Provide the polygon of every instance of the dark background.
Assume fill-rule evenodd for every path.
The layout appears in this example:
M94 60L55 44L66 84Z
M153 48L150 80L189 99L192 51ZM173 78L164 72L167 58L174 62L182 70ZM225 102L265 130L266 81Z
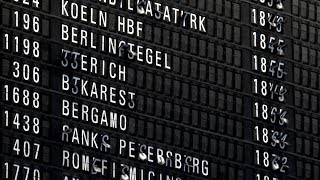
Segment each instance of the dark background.
M169 172L185 179L254 180L257 173L285 180L318 180L320 175L319 152L319 110L320 46L320 1L284 0L284 10L278 10L254 0L159 0L158 2L206 17L207 34L154 19L148 16L139 16L123 9L105 6L95 1L74 1L81 4L108 11L108 29L92 27L61 16L61 1L42 0L41 8L37 9L7 0L0 0L2 18L0 25L2 46L0 52L1 63L0 79L2 99L0 108L2 116L1 125L1 145L0 158L2 165L1 178L5 180L4 171L4 161L41 169L41 179L62 179L62 175L77 175L83 179L106 179L98 175L90 177L81 171L73 171L62 167L61 156L61 148L85 152L117 162L122 162L160 172ZM146 163L120 156L112 151L108 154L92 149L61 142L61 123L71 124L100 132L107 132L111 137L127 139L208 160L210 164L209 177L203 177ZM167 70L87 49L61 40L61 23L77 26L100 33L153 48L168 53L171 70ZM92 100L61 91L61 73L70 74L106 83L106 84L136 92L136 107L132 109ZM102 128L61 116L61 98L87 103L125 113L128 118L127 131ZM70 69L63 68L60 63L62 48L76 51L107 59L127 67L126 82L116 81ZM41 58L34 58L5 49L4 33L14 36L25 37L41 42ZM40 109L29 108L19 104L5 101L4 84L36 91L41 95ZM40 133L36 134L5 126L4 110L28 114L41 119ZM285 127L253 117L254 102L262 103L287 110L288 123ZM284 39L286 44L284 56L279 56L252 46L251 35L253 31ZM283 16L286 20L281 33L251 24L251 8L258 9ZM265 73L253 70L252 58L254 54L276 60L285 64L286 75L280 79ZM281 102L258 94L253 94L253 78L282 85L288 90L285 101ZM289 145L284 149L255 141L254 129L257 124L261 128L286 132ZM256 164L254 156L257 149L288 158L286 174ZM41 143L42 149L39 161L13 155L12 148L15 138ZM12 77L12 64L14 60L41 68L41 81L37 84ZM41 20L41 29L38 34L13 27L13 10L39 16ZM116 19L111 18L120 15L143 22L143 37L130 36L116 31Z

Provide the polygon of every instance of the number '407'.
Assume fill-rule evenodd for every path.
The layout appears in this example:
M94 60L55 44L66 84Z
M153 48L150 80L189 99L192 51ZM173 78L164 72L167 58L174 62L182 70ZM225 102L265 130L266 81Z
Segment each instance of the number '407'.
M15 139L13 147L14 154L18 156L22 156L27 158L31 158L37 160L39 159L40 145L39 143L31 143L28 141L22 141L21 143L20 139Z

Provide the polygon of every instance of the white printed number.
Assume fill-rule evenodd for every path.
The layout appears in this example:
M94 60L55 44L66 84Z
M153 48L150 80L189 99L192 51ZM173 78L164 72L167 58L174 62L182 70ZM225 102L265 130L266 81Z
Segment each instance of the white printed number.
M284 102L285 100L285 96L288 91L284 86L262 80L261 81L257 79L253 79L253 92L256 94L260 94L263 96L267 96L271 99L276 99L280 102Z
M258 118L262 118L262 119L267 121L267 120L274 124L276 123L282 126L289 123L288 121L289 121L286 117L286 116L288 112L284 110L281 108L270 106L267 105L262 103L261 105L257 102L254 103L253 117Z
M257 55L253 55L253 70L258 71L263 73L268 74L279 79L283 78L285 74L286 75L287 74L284 69L285 68L285 64L283 62L279 62L275 60L270 60L264 57L258 57Z
M40 45L38 41L31 40L26 38L21 38L18 36L13 36L12 38L8 35L10 34L4 34L4 42L5 40L4 48L5 50L9 50L10 51L12 47L12 51L16 53L23 53L23 55L30 56L37 58L39 58L40 54Z
M270 177L266 175L263 176L259 174L256 175L256 180L280 180L278 178Z
M9 113L8 109L4 111L5 119L5 126L7 127L11 127L11 125L12 125L14 129L22 130L26 132L31 132L35 134L39 134L40 130L40 122L39 118L35 117L31 117L28 115L17 113Z
M259 126L255 126L255 140L257 141L261 141L266 144L268 144L270 143L272 147L277 147L277 146L281 148L281 149L285 149L288 145L287 138L288 135L282 132L277 131L273 130L269 130L266 128L259 128Z
M267 50L271 53L276 53L277 55L284 56L285 54L284 47L285 49L286 45L283 39L279 39L275 37L272 36L268 37L267 35L263 34L258 34L257 32L253 32L252 35L252 42L254 47L259 48L263 50Z
M22 3L23 5L27 5L28 6L32 5L32 7L39 8L39 3L40 5L39 0L12 0L17 3Z
M14 154L18 156L22 155L23 157L30 158L37 160L39 159L40 144L36 143L31 143L28 141L24 141L20 142L20 139L15 139L13 147Z
M37 67L30 67L30 65L26 64L20 64L20 63L16 61L14 62L13 63L13 76L20 79L21 78L26 81L31 81L35 83L39 83L40 79L40 69Z
M19 11L14 11L14 18L15 16L14 23L15 21L14 25L15 27L20 28L22 27L23 29L28 31L32 31L36 33L39 33L40 29L40 21L39 17L35 16L32 16L28 14L22 14L21 16Z
M281 33L283 29L283 25L285 22L284 17L274 14L269 13L262 10L258 10L254 8L251 11L251 23L254 24L258 25L262 27L266 27L270 30L277 31L275 32Z
M283 2L282 1L284 0L254 0L252 1L258 2L258 1L263 4L268 6L269 7L276 8L278 10L283 10L284 8Z
M30 168L29 166L25 166L17 164L9 164L9 162L5 162L4 165L4 167L2 168L4 172L4 178L10 180L41 180L41 177L40 170L35 168Z
M260 152L260 150L256 150L255 156L256 164L260 166L262 166L266 168L270 168L275 171L278 171L282 173L286 173L289 168L289 167L287 164L288 160L289 159L285 156L282 157L275 154L271 154L271 155L267 152Z
M11 101L15 104L21 104L25 106L27 106L38 109L40 106L40 96L38 92L31 92L27 89L22 89L22 90L18 87L9 88L9 85L5 85L4 88L4 97L6 101Z

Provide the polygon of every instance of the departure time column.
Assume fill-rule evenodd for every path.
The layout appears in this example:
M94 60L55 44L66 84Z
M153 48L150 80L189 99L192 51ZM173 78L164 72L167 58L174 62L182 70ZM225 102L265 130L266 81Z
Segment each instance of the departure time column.
M254 49L251 54L252 64L252 71L262 76L252 76L252 94L258 98L253 98L253 109L252 115L254 119L253 136L253 140L257 143L261 144L261 147L254 147L254 165L265 170L269 172L257 171L255 174L255 180L276 180L281 179L282 174L288 174L289 166L289 161L288 156L285 152L290 144L289 143L290 134L285 129L289 122L288 118L289 112L285 105L292 91L282 82L288 74L288 65L282 58L286 57L287 53L286 49L288 45L288 41L280 35L285 31L284 27L286 20L283 14L279 13L285 7L283 1L264 1L260 0L250 5L250 10L251 24L257 27L251 28L251 45Z

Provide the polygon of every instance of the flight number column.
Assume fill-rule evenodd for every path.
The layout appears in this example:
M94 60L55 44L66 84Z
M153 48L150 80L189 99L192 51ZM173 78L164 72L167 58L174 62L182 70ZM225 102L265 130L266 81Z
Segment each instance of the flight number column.
M38 0L5 0L1 9L2 17L1 30L1 56L0 60L1 68L0 74L1 94L1 123L3 147L1 151L2 162L1 179L8 179L12 180L25 179L34 179L39 180L46 179L50 179L50 175L41 164L50 162L50 148L44 141L49 135L49 122L43 114L48 111L49 97L40 89L48 86L49 72L41 62L47 54L43 52L42 41L43 37L48 35L49 21L41 18L39 11L42 11L42 1Z

